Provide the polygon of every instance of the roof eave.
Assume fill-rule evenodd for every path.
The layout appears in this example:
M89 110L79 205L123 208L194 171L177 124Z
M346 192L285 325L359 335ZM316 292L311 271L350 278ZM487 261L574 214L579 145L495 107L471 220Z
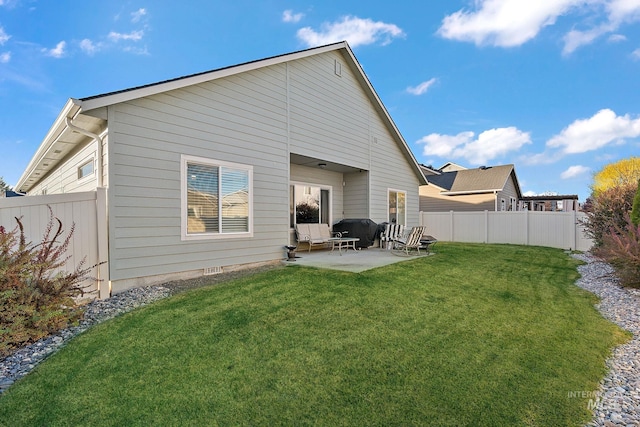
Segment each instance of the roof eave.
M135 88L84 98L79 101L82 108L86 111L161 93L172 90L178 89L237 74L310 56L326 52L343 49L347 48L348 44L344 41L332 44L268 58L244 63L219 69L151 84L142 86Z
M444 191L439 194L443 195L447 195L449 196L458 195L463 195L470 194L468 195L477 194L491 194L502 191L502 189L486 189L484 190L460 191Z
M51 150L58 138L64 131L67 126L66 119L75 117L80 111L81 107L80 103L77 99L69 98L45 137L20 178L14 187L19 191L24 192L29 191L30 187L25 187L27 182L34 172L37 165L47 153Z

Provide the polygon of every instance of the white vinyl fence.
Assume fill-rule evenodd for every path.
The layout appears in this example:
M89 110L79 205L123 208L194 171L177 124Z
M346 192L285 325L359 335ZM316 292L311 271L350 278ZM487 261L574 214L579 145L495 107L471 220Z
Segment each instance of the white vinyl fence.
M6 230L13 230L17 224L15 218L21 218L27 242L39 244L42 240L50 215L47 205L52 209L53 215L61 220L64 232L61 240L67 236L74 223L75 229L66 254L70 257L66 264L66 271L73 271L84 257L84 267L91 267L101 262L105 262L91 271L92 280L87 283L87 290L98 291L87 296L105 298L109 296L108 266L106 262L108 258L106 203L106 189L98 189L97 191L51 195L0 198L0 225L4 226Z
M573 249L583 251L588 251L594 243L585 236L580 221L586 215L581 212L545 212L533 211L499 212L484 211L478 212L420 212L420 225L426 225L428 233L441 241L487 243L500 243L544 246L565 249Z

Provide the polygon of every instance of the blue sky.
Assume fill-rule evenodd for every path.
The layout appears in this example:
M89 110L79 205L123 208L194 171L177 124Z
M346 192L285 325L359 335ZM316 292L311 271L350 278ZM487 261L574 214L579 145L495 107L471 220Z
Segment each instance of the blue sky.
M522 0L336 1L307 2L297 1L74 1L0 0L0 174L9 185L15 184L68 98L80 98L209 70L347 39L372 83L419 162L438 167L449 161L468 167L514 163L524 193L543 193L578 194L582 202L589 195L593 173L609 163L640 154L640 0Z

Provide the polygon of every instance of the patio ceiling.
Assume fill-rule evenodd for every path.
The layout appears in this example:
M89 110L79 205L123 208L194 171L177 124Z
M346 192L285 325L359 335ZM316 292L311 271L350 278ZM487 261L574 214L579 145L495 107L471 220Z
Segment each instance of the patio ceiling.
M358 172L362 170L358 168L352 167L346 165L325 160L325 159L309 157L292 153L290 155L290 163L313 168L319 168L325 170L341 173L349 173Z

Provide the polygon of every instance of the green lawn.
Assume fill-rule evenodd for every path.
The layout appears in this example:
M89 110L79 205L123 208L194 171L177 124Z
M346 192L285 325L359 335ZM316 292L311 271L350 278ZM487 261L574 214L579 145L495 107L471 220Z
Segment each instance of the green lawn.
M591 419L586 400L575 397L575 391L594 391L605 372L604 361L613 347L628 336L596 313L594 296L574 286L577 262L559 250L535 247L438 243L435 256L414 258L405 262L358 274L290 266L236 281L179 294L104 323L79 336L0 397L0 422L11 426L28 425L325 425L329 426L380 425L505 425L580 425Z

